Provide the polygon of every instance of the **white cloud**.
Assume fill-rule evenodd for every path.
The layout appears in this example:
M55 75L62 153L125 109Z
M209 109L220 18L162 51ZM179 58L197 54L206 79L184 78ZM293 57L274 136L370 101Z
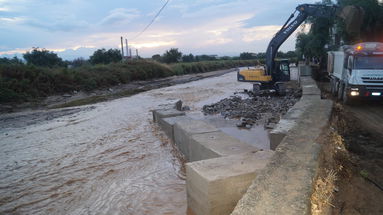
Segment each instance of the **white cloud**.
M0 17L0 23L3 24L18 24L23 22L24 20L25 22L25 18L21 17L12 17L10 18Z
M142 42L137 42L131 43L131 46L138 49L145 48L152 48L165 47L174 46L176 43L176 41L150 41L144 42L144 41Z
M269 25L271 26L258 26L246 29L243 30L243 36L242 38L244 42L252 42L257 40L261 40L270 39L274 36L281 27L282 26L273 25Z
M10 9L6 7L0 7L0 12L5 12L10 11Z
M48 22L46 20L32 19L26 19L23 24L33 27L43 29L49 31L72 31L78 29L83 29L88 27L90 25L86 22L81 20L77 20L75 17L69 16L67 17L62 17L56 20Z
M129 44L140 49L140 54L145 57L156 53L160 54L173 47L179 48L181 52L197 54L216 54L229 53L238 54L244 51L258 52L265 51L265 47L283 23L282 17L288 17L299 1L288 0L281 2L274 0L267 1L233 0L183 0L171 1L154 24L137 39L132 40L148 23L161 6L164 1L141 0L127 5L131 8L121 8L123 0L109 1L96 0L91 2L82 0L0 0L0 7L14 12L3 12L8 16L0 18L0 29L6 33L0 34L0 39L5 48L0 51L22 52L33 46L45 47L49 50L66 50L59 53L70 53L73 57L76 53L87 54L98 48L118 48L120 44L120 35L130 39ZM294 48L294 36L292 35L281 50L290 50ZM22 37L18 35L30 35L27 37Z

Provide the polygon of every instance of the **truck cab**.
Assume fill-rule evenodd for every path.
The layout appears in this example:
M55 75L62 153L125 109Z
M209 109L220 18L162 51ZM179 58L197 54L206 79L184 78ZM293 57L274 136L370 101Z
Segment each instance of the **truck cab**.
M328 71L330 76L331 92L346 104L357 98L370 98L383 99L383 43L368 42L370 43L361 43L351 46L344 46L343 51L331 52L328 53Z

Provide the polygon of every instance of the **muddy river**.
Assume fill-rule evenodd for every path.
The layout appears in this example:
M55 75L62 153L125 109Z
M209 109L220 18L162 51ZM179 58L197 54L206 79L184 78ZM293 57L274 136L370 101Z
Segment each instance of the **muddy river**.
M172 154L172 146L152 122L151 110L180 99L195 112L200 112L202 106L232 95L234 91L251 87L246 83L238 83L234 72L226 75L150 91L130 97L84 107L42 112L21 113L2 116L0 130L0 214L186 214L186 199L184 175L181 170L180 161Z

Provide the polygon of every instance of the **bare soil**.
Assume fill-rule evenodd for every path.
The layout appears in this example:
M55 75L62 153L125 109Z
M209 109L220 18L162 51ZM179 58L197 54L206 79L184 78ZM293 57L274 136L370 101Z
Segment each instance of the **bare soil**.
M316 181L312 198L312 214L383 214L383 133L383 105L378 102L365 101L354 106L344 106L339 103L335 104L330 125L328 129L322 136L320 141L323 145L323 150L320 158L321 162L317 181ZM326 88L322 87L325 93L324 97L332 97L326 92ZM334 174L332 182L328 179L331 178L331 174Z

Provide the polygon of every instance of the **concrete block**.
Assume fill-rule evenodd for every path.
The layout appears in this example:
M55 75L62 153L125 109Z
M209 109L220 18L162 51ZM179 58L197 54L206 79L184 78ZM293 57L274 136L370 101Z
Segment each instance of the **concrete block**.
M281 133L271 132L269 133L270 145L270 149L275 151L278 146L283 140L286 136L288 134L284 133Z
M275 150L277 147L282 141L287 134L297 123L297 121L293 119L281 119L277 125L269 134L270 144L270 148L271 150Z
M313 85L308 85L302 86L302 95L321 95L321 91L320 90L316 85L317 84L311 84Z
M165 118L178 116L182 116L185 115L185 112L179 111L175 109L169 108L171 109L162 109L154 110L153 113L153 120L154 122L158 122L160 120L158 119Z
M180 121L189 119L191 119L185 116L176 116L178 117L161 118L158 123L161 128L165 133L168 137L170 139L174 142L174 126L177 121Z
M249 152L255 152L259 150L255 147L245 143L220 131L216 132L212 132L200 134L196 134L191 136L190 147L190 161L196 161L214 158L231 155L244 153Z
M185 156L188 161L190 160L190 156L191 138L192 135L197 134L212 132L218 131L218 129L213 126L206 123L202 121L189 119L185 119L187 120L177 121L174 126L174 139L176 144L180 150Z
M186 164L186 175L187 195L188 207L195 215L221 215L230 214L239 200L246 191L254 179L258 171L264 168L269 161L274 152L270 151L259 151L255 153L250 153L240 154L189 163Z
M312 72L311 67L307 65L300 65L298 66L299 74L302 76L311 76Z

